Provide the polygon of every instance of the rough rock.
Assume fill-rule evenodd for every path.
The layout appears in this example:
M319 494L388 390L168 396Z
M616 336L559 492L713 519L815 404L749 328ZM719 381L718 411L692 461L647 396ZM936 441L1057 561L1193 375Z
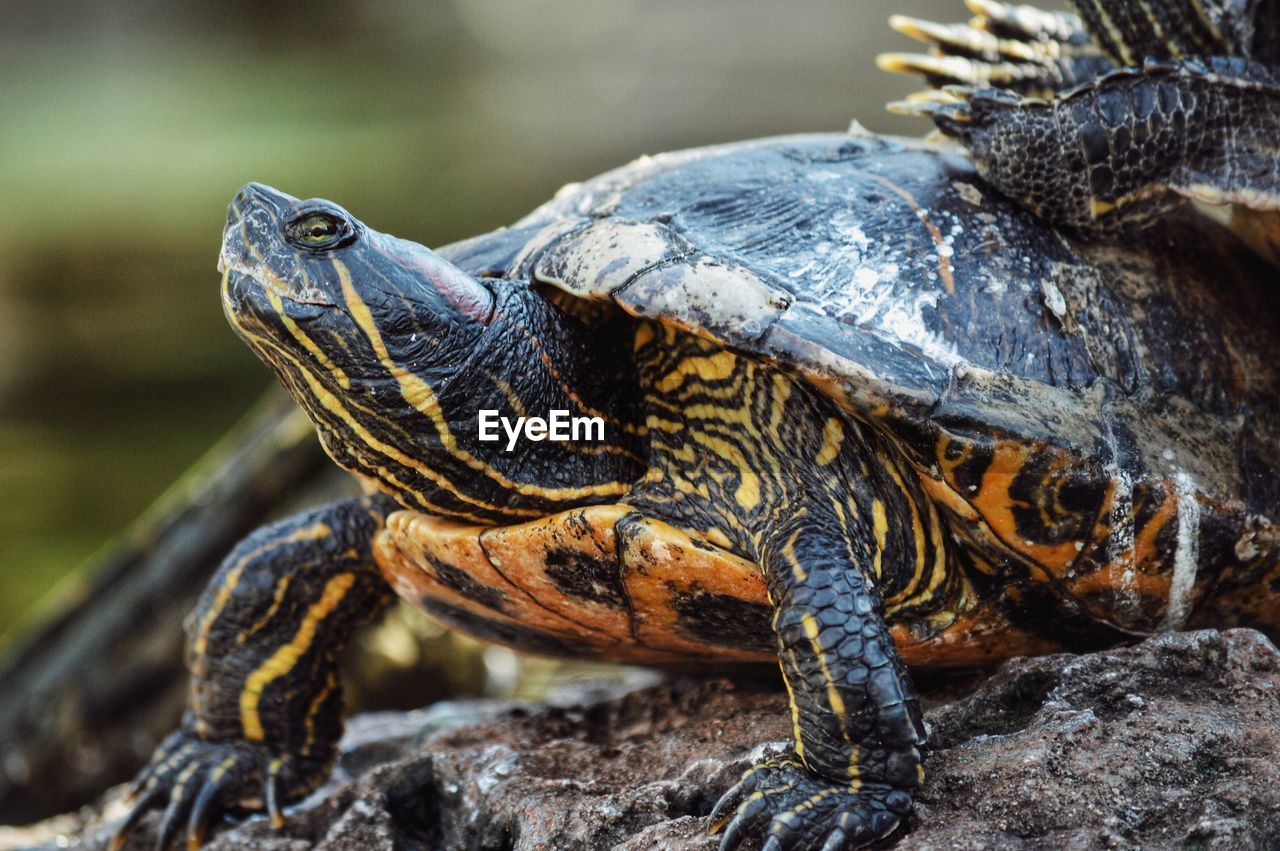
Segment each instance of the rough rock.
M961 697L952 688L927 695L926 713L932 736L926 785L905 825L877 847L904 849L1055 848L1234 849L1280 847L1280 652L1267 638L1248 629L1164 635L1131 647L1087 654L1012 660ZM287 829L275 834L261 817L217 831L210 849L522 849L713 849L705 818L715 800L763 751L784 747L791 727L784 695L760 685L680 679L591 693L541 704L446 703L415 713L361 716L349 726L338 771L328 785L291 810ZM82 835L88 847L101 847L106 830L92 819ZM150 847L149 822L129 847Z

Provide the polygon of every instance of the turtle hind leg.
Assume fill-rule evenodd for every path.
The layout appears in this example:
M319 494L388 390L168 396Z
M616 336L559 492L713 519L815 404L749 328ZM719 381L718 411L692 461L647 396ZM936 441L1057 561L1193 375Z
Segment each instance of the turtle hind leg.
M985 181L1050 222L1092 233L1138 228L1188 198L1215 204L1234 204L1257 210L1280 210L1280 165L1274 140L1280 136L1280 75L1262 65L1235 57L1152 63L1139 70L1120 70L1054 100L1028 99L996 90L953 88L931 102L913 101L912 111L931 116L941 130L965 144Z
M371 543L393 506L383 497L368 497L339 502L265 526L241 542L225 560L201 598L190 624L187 652L191 678L190 707L181 727L160 746L130 791L135 804L110 843L117 850L151 810L162 809L156 847L167 848L182 833L189 849L201 845L206 827L224 811L265 809L276 826L282 826L281 806L310 792L328 776L342 729L341 689L337 679L337 658L356 626L378 614L393 597L372 559Z
M939 24L897 14L889 19L891 27L931 47L928 53L883 53L876 61L883 70L922 76L934 88L950 85L996 86L1023 94L1041 96L1065 89L1112 70L1116 64L1093 43L1080 18L1070 13L1043 11L1029 6L1011 5L991 0L969 0L974 17L964 24Z
M811 848L833 851L858 847L893 831L909 808L913 793L922 781L921 752L926 736L917 699L881 613L882 603L870 570L853 563L852 553L876 553L878 545L872 526L855 520L853 530L839 520L801 511L766 540L762 560L775 608L774 621L782 671L791 697L795 753L769 759L751 768L739 783L722 797L712 813L712 831L723 831L721 851L733 851L748 834L765 833L768 851Z

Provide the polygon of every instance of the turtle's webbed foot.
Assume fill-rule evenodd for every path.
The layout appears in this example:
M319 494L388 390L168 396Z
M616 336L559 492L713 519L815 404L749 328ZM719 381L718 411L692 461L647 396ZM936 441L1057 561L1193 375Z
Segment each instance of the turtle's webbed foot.
M1025 94L1046 95L1110 70L1114 64L1095 47L1076 15L984 0L969 0L974 16L968 23L940 24L902 15L891 16L890 24L894 29L929 46L929 53L884 53L876 59L883 70L922 76L933 87L958 84L1007 88Z
M711 829L713 833L724 829L719 851L733 851L751 834L766 836L764 851L844 851L859 847L886 835L895 829L909 808L912 799L908 792L885 785L853 784L842 786L814 774L791 755L767 760L749 770L741 781L724 794L711 813Z
M133 806L114 836L110 846L114 851L123 847L131 834L149 811L163 809L154 847L166 850L183 833L187 849L199 848L210 823L229 809L267 809L276 827L284 824L278 802L279 762L264 747L243 741L206 741L187 731L181 730L171 735L157 750L150 763L135 780L130 792Z

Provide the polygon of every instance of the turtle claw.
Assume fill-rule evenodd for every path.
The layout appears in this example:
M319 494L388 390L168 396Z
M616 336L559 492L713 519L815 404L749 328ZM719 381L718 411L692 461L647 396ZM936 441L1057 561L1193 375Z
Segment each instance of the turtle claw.
M886 107L891 113L910 116L932 117L949 109L957 111L967 109L968 101L949 90L958 88L949 86L943 89L931 89L913 93L900 100L888 103Z
M284 827L285 822L279 799L279 775L281 764L280 759L273 759L268 764L264 788L265 807L272 827L278 830Z
M149 812L151 808L163 799L163 795L160 789L156 787L140 797L131 790L128 797L133 806L113 835L108 845L109 851L121 851L139 821Z
M1061 48L1090 44L1089 36L1078 16L1069 12L1043 10L1033 6L1005 3L998 0L965 0L965 5L974 17L969 23L972 28L988 32L1003 39L1014 39L1029 42L1058 42Z
M156 833L155 848L160 851L171 848L181 833L185 833L186 848L199 849L208 827L223 811L233 807L259 806L264 797L264 778L269 772L270 755L260 746L238 741L214 742L204 741L185 731L179 731L170 736L157 751L150 764L135 781L129 794L134 804L109 843L111 851L122 849L143 819L153 810L165 806Z
M931 88L953 83L982 87L1008 88L1023 94L1049 97L1113 69L1114 65L1093 43L1080 17L1067 13L1043 11L1030 6L1011 5L993 0L971 0L969 5L974 17L966 23L942 24L899 14L889 18L891 28L928 47L925 53L886 53L876 58L880 69L923 77Z
M1026 96L1004 89L954 84L918 93L888 105L889 111L899 114L926 117L932 120L943 135L969 144L975 136L996 130L1016 120L1018 112L1027 108L1045 105L1048 101L1041 98Z
M974 99L979 90L968 87L951 85L943 88L919 93L915 96L888 104L887 109L894 114L925 117L933 121L937 129L944 137L967 142L974 129L975 118ZM982 90L982 92L995 94L997 90Z
M991 73L985 64L961 56L947 55L930 55L917 53L889 52L877 55L875 61L878 68L888 72L924 77L931 85L941 85L954 82L977 85L990 84Z
M754 767L719 800L711 814L711 833L724 829L719 851L735 851L748 836L765 833L764 851L798 851L811 848L823 851L850 851L886 835L895 829L910 805L910 793L885 785L854 785L842 787L814 774L794 757L775 757Z

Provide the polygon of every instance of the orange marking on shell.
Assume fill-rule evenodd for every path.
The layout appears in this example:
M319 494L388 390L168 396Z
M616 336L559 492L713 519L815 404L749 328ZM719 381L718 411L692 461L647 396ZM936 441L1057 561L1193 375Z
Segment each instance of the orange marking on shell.
M429 612L429 601L445 602L487 620L508 623L570 641L595 651L597 658L614 661L675 666L703 665L718 662L772 662L775 656L731 648L711 648L704 642L686 641L671 631L650 630L643 641L634 633L632 615L643 625L674 616L670 589L654 594L655 580L639 570L625 571L618 562L614 526L619 518L634 511L628 506L608 505L564 512L527 523L506 527L466 525L410 511L394 512L375 542L375 557L385 577L403 599ZM679 575L701 578L710 590L726 594L735 588L767 602L762 581L750 563L737 559L730 572L722 569L721 560L737 558L725 553L720 556L696 548L685 533L664 526L673 538L661 571L651 562L642 566L665 580ZM548 554L566 552L611 562L626 585L628 602L621 609L569 594L547 574ZM485 587L503 591L501 612L463 594L441 578L438 564L445 564ZM755 579L744 586L728 577L740 575L750 571ZM552 558L553 566L573 562Z
M479 540L499 532L541 554L566 540L612 540L617 519L632 511L625 505L599 505L497 530L492 527L467 525L411 512L394 512L375 544L375 553L384 574L402 597L423 609L427 600L442 601L492 621L512 623L596 650L599 658L631 663L692 667L729 663L777 663L773 653L711 644L681 632L673 597L677 592L718 594L753 604L769 605L767 588L755 564L702 541L661 521L646 520L629 533L622 554L623 572L634 628L618 634L584 628L580 599L558 596L565 613L546 609L509 580L507 563L501 571L494 567ZM1061 646L1013 626L993 606L956 613L955 621L942 628L921 622L892 624L892 635L906 663L936 668L985 666L1016 655L1052 653ZM440 580L432 561L446 563L479 583L506 593L502 613L468 598ZM545 600L555 598L535 576L536 558L526 558L514 574L538 587Z
M982 519L975 508L958 493L953 485L946 481L941 481L926 475L920 475L920 480L923 488L929 497L960 519L971 522L982 522Z
M1070 578L1065 585L1075 595L1084 596L1102 593L1127 586L1140 595L1157 599L1163 603L1167 600L1170 582L1170 574L1161 575L1145 572L1123 561L1109 563L1100 569ZM1132 576L1125 576L1128 572L1132 572Z
M1039 582L1048 582L1051 576L1041 565L1028 559L1028 553L1016 550L1004 541L987 523L984 517L948 483L922 475L920 479L924 492L940 506L960 520L960 524L952 524L953 531L961 534L963 540L970 542L974 549L994 557L998 554L1015 559L1024 566L1030 579ZM1000 571L983 561L987 566L986 572L993 575Z
M1069 540L1054 544L1043 544L1028 540L1019 533L1013 511L1015 507L1031 508L1031 504L1013 499L1009 489L1031 456L1032 448L1014 441L1000 441L995 444L993 458L983 474L981 484L975 494L957 494L972 506L997 538L1008 548L1028 557L1054 575L1061 575L1076 559L1086 541ZM959 489L952 473L960 461L948 461L942 451L947 444L939 446L938 459L952 489ZM947 502L952 505L955 501L948 498Z
M596 645L602 643L602 636L589 636L580 623L556 614L539 605L493 566L480 543L480 536L488 527L469 525L410 511L397 511L388 517L385 529L377 536L374 546L375 558L384 576L400 597L418 608L423 608L423 598L441 601L465 610L485 619L517 624ZM438 564L454 569L477 583L502 595L501 612L463 594L441 577Z
M773 662L776 654L716 645L682 634L673 600L680 593L691 595L712 594L762 606L771 606L765 582L756 564L705 542L697 542L685 532L658 520L646 519L626 540L622 557L625 564L625 578L633 609L637 638L646 645L703 657L713 648L718 658L740 661Z
M384 575L402 597L422 609L429 600L445 602L492 621L513 623L594 649L601 660L682 667L712 666L725 663L776 663L775 653L712 644L681 631L673 596L680 591L721 595L748 603L770 606L765 582L755 564L658 520L646 519L631 527L619 555L615 523L633 510L626 505L606 505L564 512L531 522L500 528L462 524L408 511L393 513L375 543L375 555ZM993 605L975 607L954 613L954 621L944 626L922 622L894 622L890 631L907 665L929 667L964 667L987 665L1015 656L1060 651L1059 645L1013 626ZM545 574L545 553L567 546L581 553L618 558L628 603L625 613L607 612L559 589ZM449 565L484 586L501 590L505 596L501 612L470 599L441 580L433 561ZM489 559L493 555L502 562L500 570Z
M902 659L908 666L929 668L978 667L994 664L1016 656L1043 655L1063 650L1062 645L1014 626L991 605L960 614L952 624L939 632L913 629L913 624L901 622L891 624L890 631Z
M1172 488L1167 488L1163 500L1144 525L1136 531L1132 545L1097 569L1064 578L1064 589L1082 602L1090 613L1099 619L1125 627L1138 627L1163 613L1167 605L1172 581L1172 553L1161 551L1157 540L1164 528L1177 517L1177 496ZM1112 531L1110 522L1100 522L1095 530L1094 541L1097 546L1106 546ZM1118 594L1132 595L1124 607L1106 601ZM1101 515L1108 519L1111 515L1111 494Z
M631 620L621 582L614 528L616 521L631 509L619 506L601 506L588 509L579 509L514 526L489 528L480 535L481 546L506 579L529 594L543 606L589 630L599 632L618 642L632 641ZM568 589L575 587L583 593L573 594Z
M1178 508L1176 494L1170 487L1162 503L1135 536L1132 562L1138 569L1152 572L1162 570L1170 566L1168 558L1158 550L1157 539L1160 533L1168 523L1176 518Z

